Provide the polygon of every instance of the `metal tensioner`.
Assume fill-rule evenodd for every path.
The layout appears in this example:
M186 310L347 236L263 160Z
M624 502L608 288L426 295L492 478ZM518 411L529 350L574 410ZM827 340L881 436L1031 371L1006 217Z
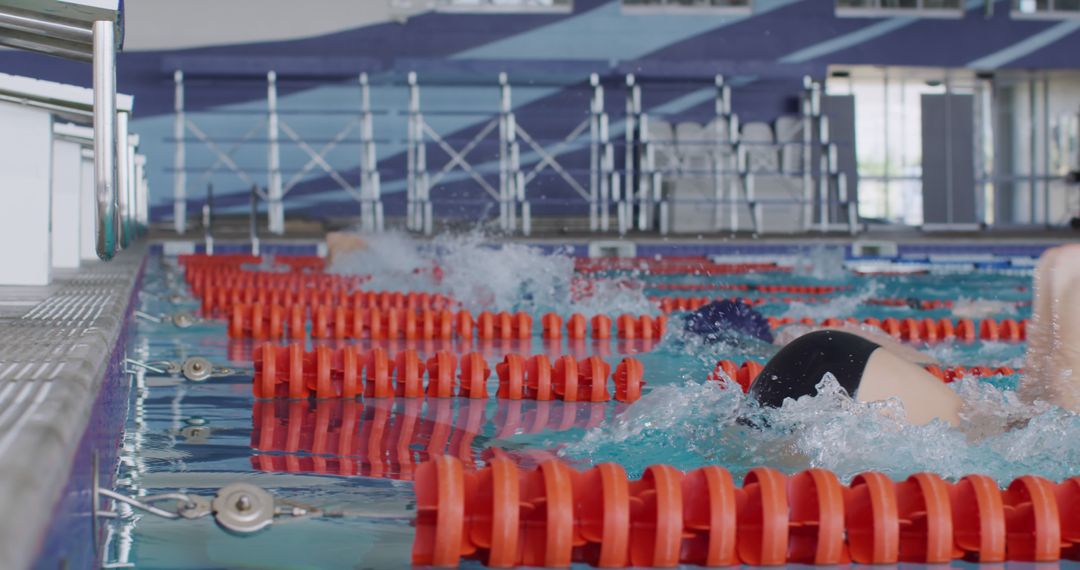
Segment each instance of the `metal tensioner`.
M155 324L171 323L176 327L182 329L189 328L203 320L188 312L181 311L176 313L170 314L155 315L142 311L134 311L136 317Z
M167 493L136 498L99 487L95 488L96 498L95 505L99 505L102 497L127 504L143 512L167 519L176 520L180 519L193 520L212 516L217 524L226 531L239 535L249 535L264 529L275 523L319 517L343 518L348 517L397 521L408 521L412 519L412 513L389 513L362 511L333 511L275 496L261 487L245 482L234 482L223 487L212 497L183 493ZM121 518L120 512L108 510L96 510L96 516L106 518Z
M126 357L125 362L129 367L128 372L132 371L130 367L136 367L163 376L174 376L181 375L188 380L194 382L202 382L211 378L229 376L237 374L236 370L231 368L214 366L209 360L203 357L190 357L181 362L169 360L154 361L146 362Z

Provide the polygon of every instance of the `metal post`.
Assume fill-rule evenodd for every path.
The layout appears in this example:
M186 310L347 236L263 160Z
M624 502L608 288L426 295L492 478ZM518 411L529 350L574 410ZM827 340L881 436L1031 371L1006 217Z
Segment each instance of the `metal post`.
M841 200L845 205L849 234L855 236L858 232L858 203L849 196L848 191L846 173L840 172L837 177L838 194Z
M415 138L417 142L416 155L416 204L415 213L417 217L414 223L416 229L422 231L428 236L432 231L432 223L433 207L430 201L430 192L429 177L426 167L426 144L423 143L424 137L423 133L424 123L422 116L418 113L415 123L416 133Z
M379 226L377 210L381 201L377 168L377 162L368 77L366 73L360 73L359 80L361 95L361 155L360 159L361 175L361 226L366 231L382 231Z
M138 224L140 233L146 232L150 222L150 201L149 188L146 181L146 154L135 154L135 176L136 188L138 195Z
M500 73L498 77L500 96L500 104L498 121L499 139L499 149L498 153L499 165L499 228L504 231L510 231L508 210L510 193L509 186L509 163L510 127L509 123L510 105L510 90L506 73Z
M203 222L204 230L205 252L208 255L213 255L214 251L214 241L212 229L213 219L213 185L208 182L206 193L206 202L203 206Z
M1043 129L1043 218L1043 225L1048 228L1051 226L1050 213L1050 136L1049 113L1049 100L1050 82L1049 75L1044 72L1043 81L1042 101L1043 119L1042 123Z
M589 209L590 231L597 231L599 227L598 210L599 190L605 174L601 165L601 150L607 143L606 136L602 137L601 124L604 114L603 88L600 84L598 75L594 73L589 77L593 92L590 108L590 201Z
M406 202L405 225L407 230L413 230L413 212L415 197L415 144L413 139L415 130L413 126L414 116L414 101L419 95L414 94L415 78L415 72L410 72L407 77L409 95L408 112L406 120Z
M617 194L619 190L618 179L619 174L615 168L615 147L611 143L610 133L608 129L608 120L607 113L602 113L600 117L600 138L603 142L603 153L600 157L600 189L599 201L597 205L600 217L600 231L607 231L610 224L608 208L608 200Z
M138 238L136 223L136 207L137 209L135 151L140 137L136 134L129 134L127 138L128 144L126 145L127 165L127 182L125 186L127 195L127 211L125 219L125 227L130 236L130 242Z
M812 201L813 191L812 168L813 124L812 79L807 75L804 79L804 86L801 105L803 141L802 148L803 215L802 220L802 231L809 231L812 221L812 212L813 206Z
M93 67L94 109L94 164L98 227L96 239L96 254L103 260L110 260L116 252L117 242L116 188L115 184L116 166L116 127L115 34L113 21L98 21L93 24L94 40Z
M258 190L258 186L253 185L250 194L249 236L251 247L251 254L255 256L260 255L260 245L257 226L258 212L258 203L259 197Z
M729 113L725 112L729 104L729 100L725 98L725 94L729 94L724 77L718 74L714 79L716 88L714 112L714 127L712 151L710 155L711 159L711 175L714 192L713 196L714 230L720 230L722 212L721 205L725 193L722 172L726 138L722 132L722 125L727 123Z
M406 218L406 228L410 230L419 230L415 223L416 215L417 183L417 152L422 140L417 138L419 115L419 93L416 72L410 72L407 77L409 96L407 124L407 195Z
M148 219L148 202L147 189L145 177L145 169L146 159L145 155L140 154L136 154L134 162L135 164L135 180L136 202L137 207L136 212L136 224L139 234L145 233L147 229Z
M119 219L118 234L118 242L121 249L127 248L131 241L130 228L128 224L129 214L129 196L128 192L129 178L129 159L128 126L129 115L125 112L118 112L116 118L116 174L117 214Z
M174 145L174 230L181 235L186 232L187 215L186 194L186 145L185 140L186 130L184 76L182 71L176 70L174 74L174 127L173 131Z
M829 146L829 123L827 117L818 115L819 137L819 161L818 184L818 214L819 230L825 233L828 229L830 204L829 177L831 170Z
M651 176L653 172L651 161L652 161L653 150L648 135L648 114L640 113L636 122L639 130L637 157L639 167L638 172L637 198L638 206L638 229L644 231L651 227L653 203L651 197L650 188ZM632 202L633 198L628 191L627 201Z
M517 139L517 131L516 116L512 111L507 118L509 154L508 171L508 231L514 231L517 224L517 204L524 201L524 175L520 167L520 149Z
M271 233L282 235L285 231L284 218L282 179L280 162L279 127L277 97L276 72L270 70L267 74L268 138L269 143L268 154L268 229Z
M630 219L631 213L627 202L620 199L615 199L616 211L617 230L620 235L625 235L628 231L633 222ZM620 189L620 178L617 172L612 172L611 177L610 184L613 196L618 196L621 194Z
M636 162L638 158L638 151L637 144L639 133L638 116L640 112L640 91L636 83L636 77L629 73L626 77L626 85L627 89L626 102L624 165L624 180L627 197L632 199L635 194L641 195L640 189L636 176Z
M732 233L737 230L739 224L738 207L738 191L740 187L745 190L745 186L737 186L741 182L744 169L741 165L745 162L745 149L741 146L739 117L733 114L729 116L728 132L732 157L730 161L732 169L737 173L735 180L726 184L729 198L729 212L730 224L729 229Z

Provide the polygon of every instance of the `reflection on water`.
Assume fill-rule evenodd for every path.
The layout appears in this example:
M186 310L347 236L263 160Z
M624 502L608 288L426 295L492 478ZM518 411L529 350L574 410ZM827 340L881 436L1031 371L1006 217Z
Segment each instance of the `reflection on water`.
M488 415L492 407L487 401L457 398L428 399L308 400L262 400L254 402L251 446L257 453L252 456L252 466L259 471L302 472L389 478L410 480L417 465L437 455L451 455L461 459L467 467L475 468L496 452L507 454L525 465L555 456L555 450L531 449L501 449L498 441L518 435L593 428L602 424L611 413L619 413L624 406L582 402L499 400L494 404L494 415Z

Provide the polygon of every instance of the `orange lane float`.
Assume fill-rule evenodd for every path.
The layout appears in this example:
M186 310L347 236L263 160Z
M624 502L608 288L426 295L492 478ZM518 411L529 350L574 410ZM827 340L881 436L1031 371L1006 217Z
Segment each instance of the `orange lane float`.
M341 290L353 291L357 289L364 283L370 280L370 276L309 273L243 270L239 269L188 269L185 273L185 280L194 295L200 298L209 287L238 288L292 289Z
M346 475L411 480L417 466L430 458L442 455L453 455L471 469L495 452L475 445L475 438L490 426L497 439L519 434L531 434L597 427L619 409L608 405L582 402L498 400L494 416L488 417L488 401L431 398L360 401L339 399L311 400L256 400L252 410L251 448L257 453L251 457L252 466L261 471ZM521 463L536 463L532 458L546 459L548 452L541 450L523 450L516 455Z
M767 467L752 468L738 487L729 471L709 465L686 473L661 464L646 468L639 480L629 480L623 467L608 462L581 472L556 459L541 462L535 469L521 468L498 452L478 471L451 455L434 457L414 470L417 511L412 564L452 568L471 558L493 567L531 566L565 567L576 561L602 567L673 567L683 564L708 566L810 564L814 565L923 563L937 564L959 559L983 562L1021 561L1051 562L1075 555L1079 511L1065 509L1075 505L1080 476L1058 484L1036 476L1019 477L1002 492L988 476L970 475L953 484L932 473L917 473L898 483L878 472L861 473L845 486L828 470L811 469L789 476Z
M423 364L415 350L407 350L392 356L379 347L364 352L351 345L335 349L322 345L307 353L299 342L283 347L268 343L255 348L253 356L254 377L253 388L256 398L355 398L359 396L378 398L458 397L476 399L488 399L487 382L493 369L479 353L472 352L459 357L441 350ZM612 376L610 364L595 355L581 360L566 355L552 362L544 354L525 359L522 355L510 354L494 367L499 381L497 396L501 398L597 402L609 401L612 397L608 389L608 379L614 380L616 401L631 402L640 398L644 372L640 362L630 356L622 360ZM429 379L424 387L424 373Z
M721 290L744 291L754 291L762 293L781 293L805 295L826 295L850 290L851 286L827 285L772 284L741 284L719 283L693 284L666 283L650 284L649 289L677 291L698 291Z
M413 310L442 310L456 307L457 303L445 295L422 292L382 291L348 291L344 289L330 290L241 287L236 288L209 286L202 293L200 301L202 315L209 317L225 315L234 305L259 303L269 305L281 305L285 306L300 305L308 309L321 305L366 308Z
M301 305L234 304L228 314L228 330L231 338L273 339L282 337L286 330L284 326L270 326L273 318L288 319L289 338L304 338L303 316L307 316L310 322L310 337L316 339L404 339L408 340L433 339L525 340L533 338L533 319L528 313L482 312L475 316L469 311L431 310L365 308L347 304L315 306L309 310ZM590 337L595 340L609 340L613 334L620 340L652 341L661 339L666 331L667 316L620 314L614 321L606 315L596 315L587 321L584 315L574 313L565 322L565 337L573 341ZM553 313L541 316L541 336L545 339L557 339L563 337L563 318Z
M653 275L719 275L770 272L790 272L792 268L779 266L774 263L716 263L704 257L673 257L653 258L640 257L632 258L575 258L575 273L588 274L629 271L639 271Z
M798 296L738 297L694 297L676 296L650 297L650 301L654 302L664 314L693 311L707 304L724 300L740 302L753 306L757 306L769 304L789 304L800 303L807 304L824 303L832 300L827 297L802 295ZM949 309L953 307L953 302L949 300L924 300L897 298L871 298L864 302L869 305L897 307L903 307L915 310L929 311ZM1017 302L1015 306L1025 306L1025 302Z
M745 361L741 363L730 360L720 360L707 378L712 381L718 381L726 377L734 381L741 386L744 392L748 390L750 385L765 366L755 361ZM1007 367L999 367L977 366L969 367L957 366L942 368L935 365L925 366L926 370L946 383L950 383L964 377L970 377L987 378L997 376L1010 376L1021 373L1022 371Z
M1027 320L1004 319L1000 320L988 319L979 320L965 319L954 321L949 319L909 318L902 319L890 318L883 319L867 318L860 321L853 318L840 319L836 318L820 320L767 317L769 324L773 329L790 324L797 323L815 327L834 327L846 324L860 324L871 325L902 341L934 343L944 341L971 341L978 340L989 341L1020 342L1026 340Z

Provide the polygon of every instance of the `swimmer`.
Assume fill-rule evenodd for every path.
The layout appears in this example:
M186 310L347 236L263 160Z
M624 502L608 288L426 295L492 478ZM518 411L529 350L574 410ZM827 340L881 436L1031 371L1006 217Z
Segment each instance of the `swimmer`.
M367 242L357 234L349 232L330 232L326 235L327 253L327 264L332 264L334 260L348 253L367 249Z
M816 387L826 373L831 373L848 394L860 402L872 402L895 398L901 402L911 424L924 424L937 419L958 427L963 402L959 395L923 368L935 360L896 341L882 332L855 325L809 331L791 327L782 331L774 338L763 317L747 305L727 301L709 304L687 317L687 330L713 340L732 331L784 346L769 361L750 386L749 396L766 407L780 407L786 399L816 394ZM1050 249L1043 254L1035 270L1033 315L1028 325L1025 373L1019 385L1018 395L1029 403L1040 400L1080 414L1080 243Z

